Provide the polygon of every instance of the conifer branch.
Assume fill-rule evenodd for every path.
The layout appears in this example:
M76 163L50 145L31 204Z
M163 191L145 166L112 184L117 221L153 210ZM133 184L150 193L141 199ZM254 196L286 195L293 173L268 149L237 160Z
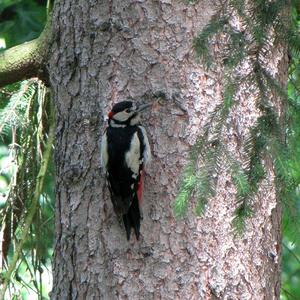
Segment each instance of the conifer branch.
M20 257L22 253L23 246L27 238L31 224L37 210L40 196L43 190L45 177L51 157L52 149L54 140L55 126L54 117L53 119L53 112L50 121L51 122L49 132L48 139L46 144L44 153L43 157L41 161L40 168L36 181L36 185L32 201L30 206L28 210L28 213L25 219L24 224L20 238L19 242L16 248L11 262L9 266L7 271L3 274L4 280L0 294L0 300L4 300L6 290L8 286L11 279L12 274L15 269L17 262Z
M263 159L267 157L272 161L275 173L278 197L289 200L297 189L297 184L292 176L288 171L288 165L292 160L285 137L286 129L281 119L285 117L285 109L280 116L277 111L275 103L276 99L296 113L300 111L300 106L297 102L289 99L285 86L280 83L277 78L268 72L265 57L271 47L275 47L285 42L288 46L291 54L300 55L300 46L299 26L289 22L289 17L283 12L286 7L286 1L282 0L269 1L255 1L247 6L240 0L229 0L226 9L220 9L212 18L210 22L194 40L193 46L197 56L206 68L213 67L213 58L222 63L224 68L223 100L210 115L208 122L203 126L203 134L197 138L195 145L191 149L187 165L183 172L183 178L174 206L175 216L182 216L187 210L189 200L193 195L199 199L195 212L202 213L205 205L209 199L214 196L215 186L214 177L218 177L219 171L218 162L224 153L229 164L231 177L236 189L236 208L232 224L236 232L240 233L244 231L246 218L251 217L253 213L252 201L257 194L261 181L267 176ZM260 113L255 123L250 129L249 135L242 145L243 156L241 161L231 156L226 146L222 144L222 130L234 106L239 105L238 94L242 83L255 88L255 105ZM219 36L222 37L225 45L220 53L214 53L213 45ZM246 75L241 74L240 69L244 60L248 60L251 65ZM240 26L235 26L231 20L231 16L238 17ZM297 1L291 1L294 8Z

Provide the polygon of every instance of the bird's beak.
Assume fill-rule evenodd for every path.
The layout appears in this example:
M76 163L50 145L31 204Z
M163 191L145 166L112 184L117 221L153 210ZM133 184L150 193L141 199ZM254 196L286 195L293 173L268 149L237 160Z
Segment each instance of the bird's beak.
M152 106L152 103L148 104L143 104L138 106L136 112L140 112L146 109L151 106Z

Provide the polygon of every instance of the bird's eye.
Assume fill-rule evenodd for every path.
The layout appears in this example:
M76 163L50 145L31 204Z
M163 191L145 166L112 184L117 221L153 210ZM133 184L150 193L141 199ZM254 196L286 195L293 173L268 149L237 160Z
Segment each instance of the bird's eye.
M125 110L126 113L130 113L131 110L129 108Z

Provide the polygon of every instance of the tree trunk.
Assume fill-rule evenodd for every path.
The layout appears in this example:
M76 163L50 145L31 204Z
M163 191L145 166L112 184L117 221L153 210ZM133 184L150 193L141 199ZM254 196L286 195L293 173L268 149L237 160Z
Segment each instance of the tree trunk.
M276 197L272 167L267 165L269 178L263 181L254 204L254 216L247 221L246 231L242 237L234 237L231 223L236 205L235 190L226 166L222 166L217 188L217 196L210 200L202 217L196 217L191 208L184 219L175 220L171 206L178 191L181 171L186 162L187 153L208 119L209 113L222 99L222 69L206 72L195 58L192 47L193 39L209 21L215 8L211 1L199 1L195 4L188 4L184 1L141 1L115 0L109 1L91 0L79 1L66 0L56 1L53 18L54 39L51 50L50 75L56 104L57 130L55 150L56 176L56 238L54 258L54 283L51 299L279 299L280 277L281 210ZM152 110L144 116L144 124L151 140L153 159L146 173L141 241L136 241L133 236L128 243L124 229L118 224L100 168L100 141L106 122L106 116L113 103L130 98L135 101L152 102L157 95L165 99L154 104ZM224 140L228 143L233 154L238 156L240 143L247 135L257 116L257 110L251 101L251 94L245 91L240 94L240 104L230 118L231 130L224 134ZM284 53L269 53L279 63L273 67L285 80L286 62Z

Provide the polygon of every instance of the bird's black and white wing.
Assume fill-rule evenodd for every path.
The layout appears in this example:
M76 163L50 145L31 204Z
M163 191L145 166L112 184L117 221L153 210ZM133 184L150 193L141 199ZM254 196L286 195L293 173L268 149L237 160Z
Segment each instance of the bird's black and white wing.
M101 152L100 159L101 165L103 174L106 174L108 161L108 153L107 136L107 132L106 129L102 137L101 144L101 149L100 154Z
M152 156L151 154L151 150L149 142L145 128L143 126L139 125L138 127L139 127L141 134L141 142L143 151L142 155L143 159L143 162L144 166L148 166L147 165L151 160Z

